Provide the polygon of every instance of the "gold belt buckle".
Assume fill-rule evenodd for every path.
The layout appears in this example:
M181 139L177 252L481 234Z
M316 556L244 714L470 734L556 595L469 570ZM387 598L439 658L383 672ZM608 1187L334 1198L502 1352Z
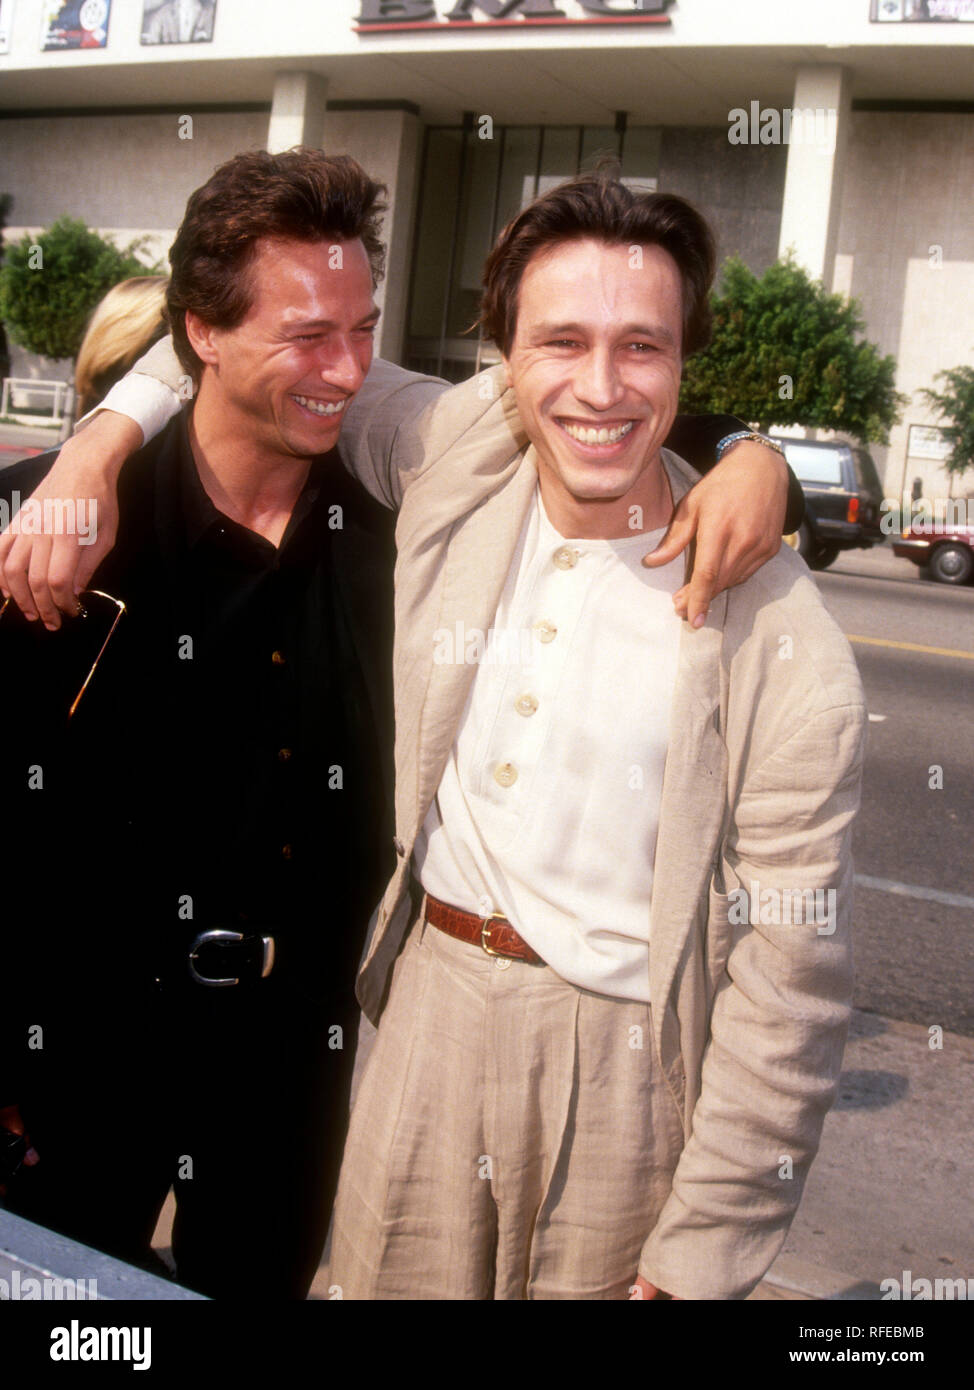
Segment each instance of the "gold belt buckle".
M500 912L493 912L489 916L482 918L481 939L480 943L485 953L489 956L511 958L505 953L493 948L488 944L487 935L490 923L495 920L507 921L504 914Z

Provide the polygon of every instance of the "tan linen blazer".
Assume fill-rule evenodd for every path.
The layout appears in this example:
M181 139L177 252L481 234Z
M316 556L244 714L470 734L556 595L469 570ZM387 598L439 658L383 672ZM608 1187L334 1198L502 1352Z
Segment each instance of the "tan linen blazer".
M667 1202L643 1250L639 1272L650 1282L684 1298L743 1298L764 1275L784 1241L838 1081L851 1002L851 824L859 802L865 719L862 687L848 643L827 613L805 564L785 547L749 581L715 599L703 629L682 626L651 895L649 972L655 1048L683 1119L686 1140ZM359 976L358 995L369 1018L378 1020L411 911L409 863L415 840L438 788L476 668L434 662L436 631L490 627L537 480L533 458L499 368L449 390L378 360L348 411L339 447L347 463L377 498L400 508L396 578L396 869L377 912ZM772 904L788 890L835 892L832 922L793 924ZM698 477L684 461L664 450L663 461L677 500ZM734 897L742 887L758 899L742 914Z

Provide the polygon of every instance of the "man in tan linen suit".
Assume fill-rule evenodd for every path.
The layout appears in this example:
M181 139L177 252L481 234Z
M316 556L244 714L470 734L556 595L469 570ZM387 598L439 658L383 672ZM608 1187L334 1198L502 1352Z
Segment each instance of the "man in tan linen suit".
M331 1276L346 1297L622 1297L745 1298L785 1241L838 1079L850 1008L851 825L859 800L865 711L857 667L802 561L787 548L744 584L716 598L703 628L681 624L647 915L648 1030L639 1083L646 1091L643 1146L661 1149L656 1166L631 1179L624 1223L612 1223L617 1196L596 1205L601 1183L618 1195L628 1179L614 1170L617 1128L633 1103L622 1042L589 1084L577 1078L601 1038L634 1034L626 1003L558 979L548 966L519 954L505 980L504 1025L493 1032L485 1062L480 992L497 991L491 934L457 941L429 924L429 898L413 880L412 856L456 756L458 731L482 664L436 660L441 634L491 630L538 494L561 535L585 535L585 517L622 502L606 534L624 535L628 503L642 497L663 522L697 476L680 458L660 448L687 349L692 274L662 244L642 246L674 308L676 345L651 323L645 342L624 346L615 414L650 423L648 453L624 490L592 497L625 445L625 425L559 456L558 427L589 419L601 344L616 342L630 299L624 260L632 230L581 241L571 230L521 258L509 340L495 327L515 391L504 391L504 368L483 375L428 407L414 460L399 448L397 478L388 475L390 421L379 404L367 421L348 421L342 444L363 482L400 507L396 593L396 870L378 911L357 986L364 1011L380 1027L352 1119L336 1211ZM542 994L558 989L574 1001L566 1029L577 1033L574 1077L553 1085L551 1106L569 1107L550 1133L541 1119L548 1081L526 1078L524 1103L492 1095L480 1071L541 1072L573 1039L556 1033L526 1044ZM562 259L565 297L582 281L586 254L603 291L589 321L583 292L571 328L522 346L534 306L550 303ZM516 407L532 441L502 468L484 463L477 411L497 423L498 399L516 437ZM517 1103L502 1153L473 1151ZM488 298L512 246L503 238L487 270ZM534 390L538 359L560 382L552 396ZM558 1206L595 1231L566 1237ZM664 370L645 387L642 362L654 353ZM584 1136L601 1124L603 1138L584 1159ZM508 1174L540 1168L515 1191ZM611 910L614 877L609 857L604 891ZM527 918L511 925L532 943ZM611 184L609 202L632 198Z

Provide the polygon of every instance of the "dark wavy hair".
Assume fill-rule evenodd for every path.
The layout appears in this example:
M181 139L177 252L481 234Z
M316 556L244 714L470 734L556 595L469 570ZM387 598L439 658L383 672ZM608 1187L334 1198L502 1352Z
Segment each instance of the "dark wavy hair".
M682 286L682 354L684 358L704 348L710 340L712 319L709 296L716 270L716 247L712 230L703 215L687 201L672 194L633 192L615 176L601 169L566 182L539 196L505 226L489 255L484 270L480 325L504 355L508 356L515 336L519 289L524 270L533 257L555 244L588 237L611 245L657 245L669 253L679 270Z
M385 249L379 237L386 187L373 181L349 156L330 156L311 148L297 148L277 155L258 150L240 154L219 167L208 181L190 196L184 217L169 254L172 271L167 297L167 312L177 357L198 384L203 364L189 343L185 327L185 311L191 311L212 327L233 328L243 320L253 303L253 283L249 270L261 238L284 238L307 242L361 239L367 253L375 286L384 274Z

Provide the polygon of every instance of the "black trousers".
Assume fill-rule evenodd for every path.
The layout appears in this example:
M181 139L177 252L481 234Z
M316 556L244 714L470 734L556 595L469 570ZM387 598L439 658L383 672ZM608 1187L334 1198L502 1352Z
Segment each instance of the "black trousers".
M171 1185L176 1199L173 1247L179 1282L209 1296L221 1298L304 1299L319 1262L328 1226L344 1139L358 1019L347 980L337 992L338 1004L305 996L272 976L255 984L216 989L186 983L166 991L142 986L93 995L80 981L73 995L42 996L35 1005L44 1045L33 1053L20 1108L41 1162L11 1183L7 1205L24 1216L132 1263L153 1267L150 1239Z

